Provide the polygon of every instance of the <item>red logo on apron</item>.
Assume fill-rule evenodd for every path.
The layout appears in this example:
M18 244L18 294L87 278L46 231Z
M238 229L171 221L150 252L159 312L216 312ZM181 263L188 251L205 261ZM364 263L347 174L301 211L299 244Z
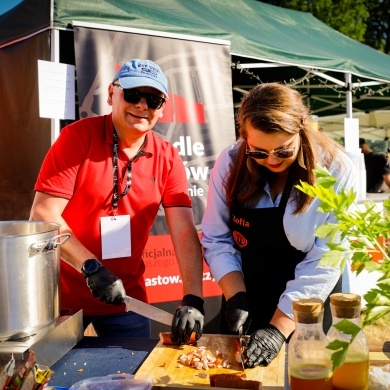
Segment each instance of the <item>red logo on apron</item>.
M233 234L234 241L235 241L237 245L241 248L245 247L248 243L247 239L239 232L238 231L234 231Z

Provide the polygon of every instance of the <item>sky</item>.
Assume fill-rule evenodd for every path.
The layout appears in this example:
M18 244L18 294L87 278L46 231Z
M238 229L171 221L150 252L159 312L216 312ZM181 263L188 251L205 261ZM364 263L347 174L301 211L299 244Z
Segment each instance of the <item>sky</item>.
M5 13L7 12L14 7L19 4L25 0L0 0L0 15Z

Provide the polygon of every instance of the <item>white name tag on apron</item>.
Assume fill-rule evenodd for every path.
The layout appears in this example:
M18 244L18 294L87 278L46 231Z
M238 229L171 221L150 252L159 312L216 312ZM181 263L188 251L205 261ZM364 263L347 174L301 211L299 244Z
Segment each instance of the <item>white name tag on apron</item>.
M102 259L108 259L126 257L131 256L130 215L121 215L114 217L101 217L101 233L102 255Z

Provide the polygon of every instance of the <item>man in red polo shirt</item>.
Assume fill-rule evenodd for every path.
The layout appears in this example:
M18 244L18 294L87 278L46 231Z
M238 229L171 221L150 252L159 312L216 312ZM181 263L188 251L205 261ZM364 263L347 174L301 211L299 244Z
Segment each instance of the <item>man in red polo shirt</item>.
M60 296L61 308L83 310L85 328L91 322L99 336L150 337L150 320L131 312L125 313L123 301L126 294L143 301L147 302L142 254L160 204L164 207L166 219L181 272L184 296L180 306L176 311L172 325L172 339L185 344L194 330L201 337L204 319L202 292L202 254L193 216L184 166L176 148L151 131L162 113L168 97L167 79L158 65L148 60L133 59L125 63L108 86L108 104L113 108L110 115L84 118L65 127L45 158L35 185L36 194L29 219L58 222L61 233L70 233L71 237L61 248Z

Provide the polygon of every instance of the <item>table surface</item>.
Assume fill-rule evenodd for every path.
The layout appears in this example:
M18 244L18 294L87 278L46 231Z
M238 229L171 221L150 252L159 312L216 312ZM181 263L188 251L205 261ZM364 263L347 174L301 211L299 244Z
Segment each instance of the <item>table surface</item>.
M80 381L89 378L120 373L135 374L158 343L159 339L116 338L102 337L84 337L77 345L54 364L51 368L54 372L49 382L49 387L63 387L68 388ZM390 363L390 340L380 344L370 345L370 366L373 367L377 366L382 367ZM276 387L269 387L269 389L284 389L278 386Z
M156 346L136 373L135 377L139 379L152 376L155 387L174 388L186 386L195 389L202 389L210 387L210 375L219 374L242 375L243 371L241 364L236 361L236 354L238 337L233 335L209 334L203 334L199 340L196 347L189 345L165 345L161 340ZM267 367L263 367L257 366L253 368L245 368L244 372L246 379L261 382L263 389L276 388L282 389L289 386L285 381L288 377L287 372L285 345L283 345L282 349ZM211 367L206 370L199 370L185 365L179 366L178 361L183 354L186 355L197 349L202 347L213 356L219 351L222 359L231 362L230 368L218 367Z
M159 341L158 339L120 338L109 337L84 337L79 343L54 364L50 367L54 372L49 381L49 386L70 387L77 382L88 378L100 376L105 376L119 373L134 374L144 361Z

